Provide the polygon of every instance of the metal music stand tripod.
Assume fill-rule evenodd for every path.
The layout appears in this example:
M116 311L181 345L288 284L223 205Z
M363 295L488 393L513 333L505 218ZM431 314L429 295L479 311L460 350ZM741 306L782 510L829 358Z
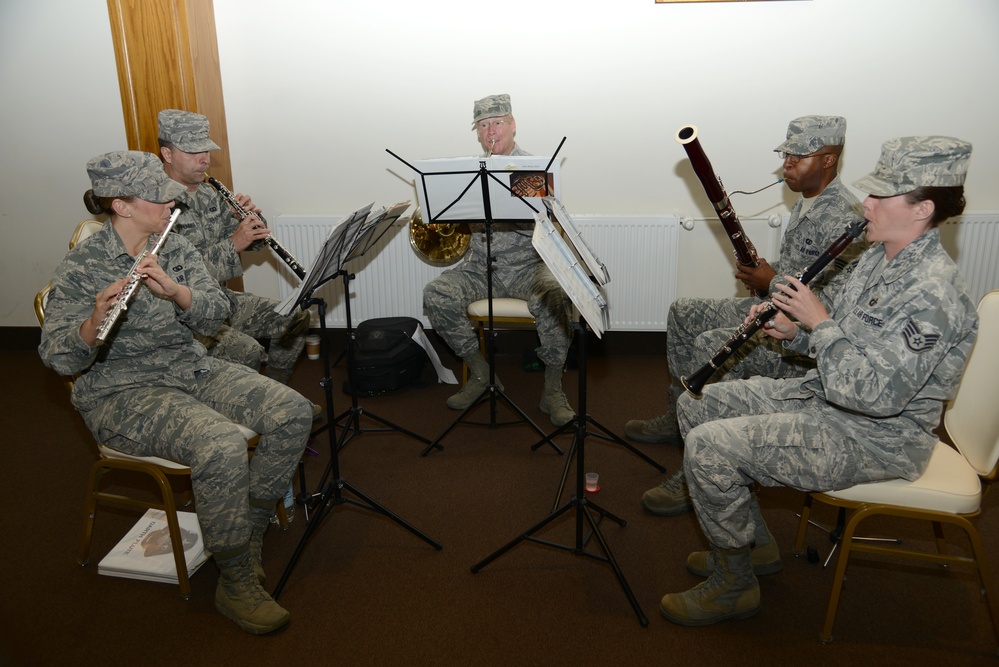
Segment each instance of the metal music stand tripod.
M572 431L574 435L563 470L553 506L553 512L559 505L574 456L583 438L588 435L623 446L634 454L642 459L662 473L666 473L666 468L640 451L592 418L585 410L586 379L585 370L586 361L583 352L584 345L581 340L579 351L579 403L580 407L579 412L571 421L560 427L540 441L532 445L532 449L537 449L554 437ZM586 423L592 423L601 433L590 432L586 427ZM586 332L580 331L580 337L584 336Z
M364 432L384 432L397 431L433 447L430 440L371 412L365 410L359 405L358 388L354 359L356 336L352 324L350 304L351 300L349 282L355 278L354 274L347 271L341 266L336 275L342 276L347 337L346 355L348 380L351 391L351 407L336 417L332 422L341 426L342 430L337 446L341 450L351 438ZM343 263L365 255L394 223L409 204L407 201L404 206L399 204L379 220L361 227L357 234L357 239L343 257ZM386 428L362 428L359 420L362 415L383 425Z
M590 501L585 495L584 446L587 435L586 378L586 318L602 324L605 320L604 301L574 258L579 254L571 252L546 219L535 230L535 246L580 312L578 324L579 348L579 412L567 426L574 430L573 448L576 455L576 489L570 500L560 507L556 507L548 516L472 567L471 571L475 573L523 541L529 541L567 551L577 556L584 556L609 564L642 626L648 626L648 621L599 529L599 524L605 516L624 528L627 522ZM536 533L570 511L574 513L575 534L572 546L557 543L535 537ZM597 539L602 555L586 551L592 537ZM589 526L590 534L584 537L584 520ZM538 236L547 236L547 247L542 241Z
M492 224L496 222L524 222L525 218L496 220L493 216L493 208L489 186L491 182L498 184L537 214L537 209L523 197L515 194L509 185L496 177L495 173L511 173L516 170L488 170L486 158L478 159L478 169L437 172L422 172L391 151L386 151L408 166L421 177L424 197L426 196L428 176L472 175L471 179L452 201L435 214L428 204L425 219L428 223L433 222L484 224L486 239L486 268L488 311L487 324L487 359L489 370L488 382L478 397L454 419L450 425L421 453L424 457L433 449L443 449L439 442L458 425L464 423L494 427L522 423L527 423L543 438L544 432L503 390L496 382L495 371L495 334L493 314L493 284L492 279L494 259L491 252ZM475 199L477 204L481 201L481 217L470 219L442 218L452 207L459 203L478 180L481 187L481 200ZM485 399L489 399L489 422L477 422L465 421L465 417ZM519 421L497 422L497 402L500 398L519 416ZM547 174L565 139L565 137L543 171ZM563 450L549 440L548 444L561 455ZM495 156L506 158L510 156Z
M576 489L570 500L520 535L481 561L472 566L471 571L475 573L523 541L529 541L567 551L577 556L583 556L609 564L642 626L648 626L648 621L624 576L599 528L599 524L605 516L624 528L626 521L598 506L586 497L584 474L584 445L586 436L585 349L586 328L580 317L579 330L579 413L570 424L575 431L573 446L576 454ZM541 539L534 535L560 517L570 511L574 513L575 529L574 543L570 546ZM597 538L602 555L586 551L591 537ZM584 537L584 519L591 533ZM599 518L594 518L594 513L598 514Z
M338 458L339 447L331 422L327 431L331 458L318 487L323 489L309 498L316 511L309 517L306 511L307 527L273 594L274 599L278 598L312 535L322 521L334 507L345 504L356 506L385 516L423 540L439 551L443 546L362 492L342 477ZM307 308L317 304L321 330L321 355L324 367L324 377L321 383L324 389L327 413L332 415L333 403L329 343L326 333L326 300L312 296L317 288L343 272L339 267L331 273L329 264L339 258L346 258L350 250L343 254L344 240L352 231L355 239L358 228L368 215L370 205L357 211L342 222L340 235L331 234L321 251L314 266L294 294L279 307L286 310L291 303L289 313L297 307ZM300 468L304 496L304 473ZM352 494L357 499L346 496L345 492Z
M589 268L591 281L602 285L610 280L606 268L589 248L565 207L557 200L546 200L545 204L562 229L561 237L567 243L557 244L566 247L553 257L553 262L559 262L559 253L563 258L568 257L568 244L573 246L573 256L579 259L581 264ZM641 452L595 420L581 407L579 412L573 420L558 428L533 446L535 450L553 438L571 431L578 433L581 425L584 435L589 435L621 445L654 467L661 473L665 472L666 468ZM576 449L580 437L576 436L573 440L562 474L553 506L553 511L558 508ZM586 385L585 356L581 354L579 393L581 406L585 404ZM601 433L594 433L586 430L586 423L592 423ZM584 279L584 274L580 268L578 279ZM583 421L582 425L577 424L578 419ZM582 294L577 298L585 298ZM565 259L561 261L573 262Z

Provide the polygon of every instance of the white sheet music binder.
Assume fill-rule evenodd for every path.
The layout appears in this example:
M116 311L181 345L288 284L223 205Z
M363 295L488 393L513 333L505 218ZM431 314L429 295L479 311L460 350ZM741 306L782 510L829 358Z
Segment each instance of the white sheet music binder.
M586 270L580 262L575 250L571 249L544 212L535 216L535 227L532 241L535 248L591 329L599 338L609 326L609 316L606 309L606 301ZM600 263L602 273L606 275L606 271Z
M427 159L416 161L412 166L418 171L416 185L419 204L426 222L481 221L485 219L482 185L478 177L481 172L481 163L485 161L492 221L515 220L530 221L536 212L545 211L542 196L559 196L561 188L559 162L543 156L494 156Z
M556 217L565 238L599 284L604 285L611 281L606 267L592 251L566 209L556 197L545 198L546 204Z

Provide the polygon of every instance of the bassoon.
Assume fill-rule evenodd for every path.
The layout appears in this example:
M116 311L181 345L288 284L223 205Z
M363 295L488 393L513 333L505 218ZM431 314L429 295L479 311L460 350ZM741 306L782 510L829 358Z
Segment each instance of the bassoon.
M291 269L300 279L305 279L306 271L290 252L271 235L262 239ZM251 214L237 202L232 192L223 184L213 177L208 176L208 181L222 196L241 220ZM262 215L258 213L257 218L267 227L267 223Z
M767 301L762 309L756 314L755 318L739 327L732 336L712 357L709 361L689 377L682 377L681 382L688 393L700 399L703 387L716 371L755 333L780 311L771 301ZM869 221L865 219L849 225L844 233L831 244L798 278L802 283L806 284L822 271L833 259L841 253L862 233Z
M701 147L697 135L699 129L691 124L680 128L675 137L676 141L682 145L696 174L709 198L733 246L737 263L754 268L760 264L755 247L746 234L740 221L719 178L715 173L708 158ZM767 291L758 289L754 292L761 298L767 296Z

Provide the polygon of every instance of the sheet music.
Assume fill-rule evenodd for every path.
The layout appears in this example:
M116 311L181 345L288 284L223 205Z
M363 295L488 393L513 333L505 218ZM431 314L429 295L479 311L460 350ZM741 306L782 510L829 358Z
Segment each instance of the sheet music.
M369 214L358 234L353 249L346 258L345 262L364 255L378 242L385 233L402 215L409 207L411 202L407 200L388 207L383 207Z
M549 156L508 156L440 158L416 161L413 167L417 172L416 186L419 204L426 222L485 221L485 205L480 175L483 162L486 169L490 211L492 220L532 220L535 213L546 210L541 197L560 195L560 164Z
M556 197L545 198L545 203L554 214L562 229L564 238L568 240L578 256L588 268L591 274L601 286L611 281L605 265L597 258L583 238L567 210Z
M545 214L539 213L535 218L535 226L532 241L533 245L589 326L599 338L609 326L609 318L606 308L606 301L601 294L598 286L594 284L571 249Z
M275 307L274 311L285 316L290 315L297 306L303 294L310 294L319 286L333 277L342 267L345 254L352 247L352 243L358 236L358 232L369 213L373 202L349 214L334 225L307 274L297 288Z

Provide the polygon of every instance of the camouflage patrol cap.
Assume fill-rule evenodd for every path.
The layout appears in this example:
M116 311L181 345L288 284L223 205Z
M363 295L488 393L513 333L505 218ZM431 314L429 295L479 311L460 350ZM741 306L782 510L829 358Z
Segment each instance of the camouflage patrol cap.
M100 197L121 197L134 196L147 201L159 203L174 200L185 191L185 187L172 179L167 175L159 158L151 153L136 151L119 151L104 154L91 159L87 164L87 170L91 181L94 194Z
M794 119L789 124L785 141L773 150L777 152L784 152L788 154L801 156L811 154L827 146L839 146L845 144L846 126L846 119L839 116L830 116L810 115Z
M473 111L473 129L480 120L496 117L500 117L512 114L512 108L509 94L497 94L488 96L474 102Z
M880 158L873 172L855 182L854 186L864 192L877 196L889 197L907 193L923 186L945 187L963 185L967 174L972 148L970 143L956 138L940 136L914 136L890 139L883 144Z
M209 137L209 121L204 115L173 109L168 109L158 112L159 139L172 144L181 151L188 153L198 153L221 149Z

